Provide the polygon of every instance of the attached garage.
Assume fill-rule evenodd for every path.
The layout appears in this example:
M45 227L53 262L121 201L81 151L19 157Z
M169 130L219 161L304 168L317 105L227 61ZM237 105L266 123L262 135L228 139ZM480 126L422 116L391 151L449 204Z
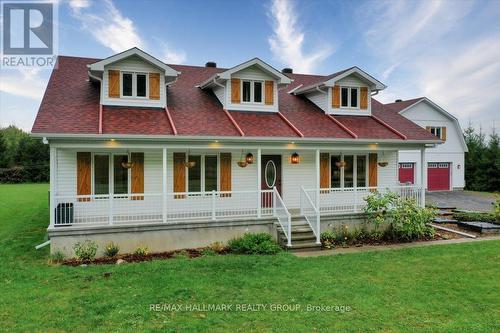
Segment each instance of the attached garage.
M428 191L450 190L450 163L441 162L437 163L433 162L434 163L428 163L427 177Z
M415 184L415 163L399 163L399 172L398 170L399 183L404 184Z

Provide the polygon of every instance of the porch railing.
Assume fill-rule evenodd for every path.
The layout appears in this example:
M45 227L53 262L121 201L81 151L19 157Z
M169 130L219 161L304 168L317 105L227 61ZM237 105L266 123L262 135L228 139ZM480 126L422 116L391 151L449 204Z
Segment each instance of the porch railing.
M275 211L282 215L282 207L274 207L277 201L273 190L253 191L228 191L194 192L157 193L94 195L60 196L54 196L54 225L112 225L136 223L155 223L162 222L169 223L189 220L193 221L200 220L222 220L234 218L270 217L277 215Z
M320 213L318 208L311 198L308 192L307 192L302 185L300 193L300 215L304 216L311 229L316 237L316 242L320 244Z
M371 187L343 188L322 188L319 192L319 203L315 201L320 213L323 214L352 213L361 212L366 204L364 200L366 197L375 191L382 193L393 192L397 194L403 198L415 200L417 203L422 204L421 186L414 185L412 186ZM317 189L308 189L303 191L311 197L316 197Z
M274 215L277 219L287 239L287 246L290 247L291 245L291 215L284 203L276 187L274 187L273 190Z

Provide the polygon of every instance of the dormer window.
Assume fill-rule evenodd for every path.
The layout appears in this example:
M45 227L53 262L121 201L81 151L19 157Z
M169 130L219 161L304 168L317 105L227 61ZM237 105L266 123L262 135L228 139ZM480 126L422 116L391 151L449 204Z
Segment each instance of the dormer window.
M143 98L147 97L147 89L148 91L147 82L148 82L147 77L147 73L122 72L122 97L134 97Z
M341 107L346 108L358 108L359 103L358 98L359 100L359 88L357 87L341 87Z
M242 102L249 103L262 103L263 89L263 81L242 80Z

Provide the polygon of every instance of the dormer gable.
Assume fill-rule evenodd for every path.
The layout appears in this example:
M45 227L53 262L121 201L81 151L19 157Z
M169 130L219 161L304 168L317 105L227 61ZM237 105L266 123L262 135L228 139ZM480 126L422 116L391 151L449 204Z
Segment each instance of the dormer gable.
M300 87L292 92L296 95L303 95L323 110L326 114L341 115L350 115L371 116L371 95L386 88L385 85L357 67L351 67L351 68L332 74L304 87Z
M133 48L87 66L90 79L101 81L101 90L100 97L102 105L149 107L153 107L164 108L167 104L167 85L175 81L177 77L180 73L156 58L137 48Z
M278 88L289 84L293 81L282 73L258 58L254 58L232 68L216 74L199 85L200 89L212 89L214 93L222 104L224 109L232 111L279 112Z

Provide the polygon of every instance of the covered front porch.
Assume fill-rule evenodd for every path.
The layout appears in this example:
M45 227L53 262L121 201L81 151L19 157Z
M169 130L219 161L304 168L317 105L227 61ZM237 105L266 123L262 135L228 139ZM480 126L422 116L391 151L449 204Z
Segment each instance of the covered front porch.
M408 186L399 184L397 179L397 146L381 144L321 147L296 144L292 142L281 145L256 145L249 147L234 144L228 145L213 141L208 144L170 145L132 144L111 141L81 145L67 144L51 145L50 229L137 226L162 224L243 222L264 219L274 219L287 238L288 245L292 244L291 232L293 216L300 216L307 222L319 242L321 216L336 214L356 214L362 211L365 197L374 191L391 191L416 200L423 205L425 201L422 185Z

